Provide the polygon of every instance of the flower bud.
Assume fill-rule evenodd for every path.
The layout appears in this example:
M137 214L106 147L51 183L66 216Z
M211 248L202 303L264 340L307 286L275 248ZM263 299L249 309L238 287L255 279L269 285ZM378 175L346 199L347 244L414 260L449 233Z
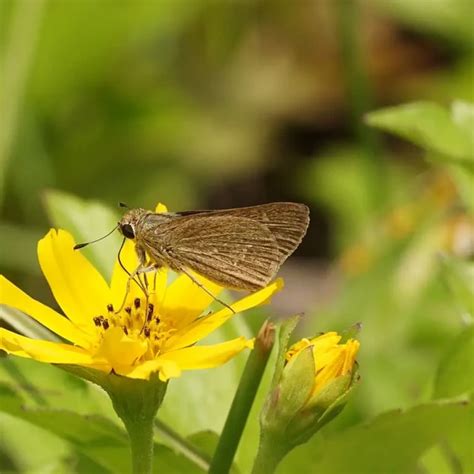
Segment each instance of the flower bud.
M342 336L334 332L329 332L311 339L303 339L291 346L286 353L283 370L268 398L262 414L262 430L272 434L271 437L278 438L279 442L287 447L287 451L305 442L323 426L342 410L348 395L357 378L357 365L355 360L360 344L352 338L341 344Z

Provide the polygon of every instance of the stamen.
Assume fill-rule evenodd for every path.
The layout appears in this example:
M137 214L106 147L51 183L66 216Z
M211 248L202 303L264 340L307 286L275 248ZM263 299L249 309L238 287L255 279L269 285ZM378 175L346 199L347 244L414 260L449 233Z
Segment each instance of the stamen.
M152 320L153 313L154 309L154 305L151 303L149 303L148 307L147 320L148 322Z
M110 327L109 324L108 320L104 318L102 322L102 328L103 326L104 330L106 330Z
M128 335L128 330L126 326L122 326L124 327L122 328L124 333L127 335Z
M159 317L156 317L155 320L156 325L158 325L160 322L161 321Z
M138 309L140 308L140 304L141 304L140 298L136 297L138 298L135 298L134 303L135 308Z
M144 333L147 338L150 337L151 331L150 333L150 329L149 327L145 327L144 329Z
M131 307L125 307L124 309L126 313L130 315L131 313Z
M107 306L108 313L109 312L114 312L114 308L112 304L110 302Z
M93 318L93 323L94 321L95 326L100 327L102 323L103 316L97 316Z

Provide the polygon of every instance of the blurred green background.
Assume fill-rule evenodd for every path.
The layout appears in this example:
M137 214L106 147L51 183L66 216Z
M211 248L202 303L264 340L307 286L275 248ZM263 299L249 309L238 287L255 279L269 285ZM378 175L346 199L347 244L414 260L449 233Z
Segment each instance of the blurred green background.
M34 297L54 305L36 262L36 242L53 225L65 226L80 240L96 238L113 225L118 200L135 207L151 208L160 200L172 210L233 207L285 200L305 201L311 208L312 224L303 244L282 270L287 285L268 314L280 316L306 312L298 334L309 336L325 330L343 330L362 322L360 365L363 380L350 407L326 431L336 432L388 409L409 407L432 397L436 368L469 317L471 294L459 296L458 268L472 255L472 180L439 156L457 156L458 136L444 123L453 102L452 117L470 116L467 127L472 131L474 16L472 0L121 0L0 0L0 271ZM201 418L191 427L185 417L175 425L183 435L202 429L220 430L232 392L231 386L209 425ZM417 100L427 105L399 122L366 113L388 106ZM88 253L106 273L117 248L117 240L111 239ZM11 464L20 465L9 430L0 428L0 451ZM444 458L427 451L420 465L429 472L444 472ZM244 473L254 453L240 455ZM420 123L428 123L428 141L424 142Z

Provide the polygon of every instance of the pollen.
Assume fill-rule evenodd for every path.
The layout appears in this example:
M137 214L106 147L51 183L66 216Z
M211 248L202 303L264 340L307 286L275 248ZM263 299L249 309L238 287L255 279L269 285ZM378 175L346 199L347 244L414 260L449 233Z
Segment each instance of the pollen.
M146 359L154 357L159 354L163 344L176 330L169 321L164 321L161 317L154 304L147 302L145 298L140 298L136 297L133 301L131 305L125 307L118 312L114 312L114 308L112 304L108 303L106 307L107 313L107 318L103 315L97 315L92 318L94 325L97 329L100 341L108 329L114 327L120 327L126 337L140 341L146 341L148 345L148 350L144 358Z

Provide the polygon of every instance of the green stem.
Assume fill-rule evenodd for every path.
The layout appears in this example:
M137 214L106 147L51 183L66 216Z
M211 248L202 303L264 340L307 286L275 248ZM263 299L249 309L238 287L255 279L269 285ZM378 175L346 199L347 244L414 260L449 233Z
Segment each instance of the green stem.
M149 418L141 420L138 422L130 420L126 418L122 418L130 439L130 443L132 459L132 472L135 474L143 474L152 472L153 450L153 418Z
M255 347L249 357L243 373L236 393L211 463L209 471L209 474L224 474L229 472L249 414L253 403L273 345L274 339L275 329L272 323L265 322L260 331L255 342Z
M283 448L283 444L274 439L262 434L259 447L256 458L253 465L252 474L270 474L274 473L278 465L287 453L287 451Z
M164 397L167 384L160 381L155 374L150 380L135 380L124 377L110 378L107 391L112 401L115 410L124 423L130 439L133 473L138 474L147 474L152 472L153 450L154 445L153 438L153 421Z

